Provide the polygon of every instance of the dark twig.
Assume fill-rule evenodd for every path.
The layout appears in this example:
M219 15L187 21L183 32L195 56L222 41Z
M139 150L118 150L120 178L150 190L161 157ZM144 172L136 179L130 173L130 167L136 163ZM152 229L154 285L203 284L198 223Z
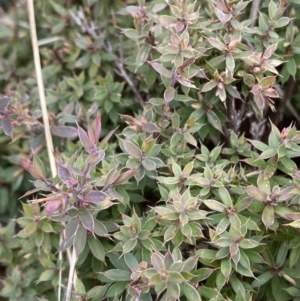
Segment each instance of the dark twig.
M142 97L133 81L127 72L124 67L124 63L123 61L122 54L120 54L121 57L115 61L115 65L117 70L117 74L123 78L128 85L132 90L135 96L137 102L143 107L145 103ZM85 18L83 10L82 9L78 11L78 15L71 13L72 16L77 25L81 27L82 31L86 32L95 40L99 39L99 34L97 33L97 29L94 24L93 22L88 22ZM111 50L109 46L104 43L103 44L104 51L111 52Z
M260 6L261 0L253 0L252 3L252 5L250 15L251 24L249 25L253 28L255 26L257 17L259 12L259 8Z
M291 75L284 90L284 92L283 97L278 105L277 107L276 105L276 112L272 112L270 115L270 118L275 125L278 125L282 119L283 113L285 108L289 102L294 92L297 85L297 83Z

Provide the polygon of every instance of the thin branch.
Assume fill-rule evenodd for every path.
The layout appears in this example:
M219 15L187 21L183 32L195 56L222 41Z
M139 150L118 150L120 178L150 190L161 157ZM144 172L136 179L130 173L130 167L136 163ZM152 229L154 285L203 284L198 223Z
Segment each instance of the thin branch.
M251 11L250 14L250 18L251 22L250 27L254 28L253 27L255 26L259 11L260 3L261 5L261 0L253 0L252 3Z
M136 86L124 67L123 58L121 52L121 57L115 61L115 65L117 69L117 74L121 76L132 90L135 96L137 102L138 102L143 108L145 104L143 99ZM88 33L94 40L96 40L100 37L96 31L97 29L93 23L93 22L88 23L85 18L83 10L82 9L78 11L78 16L71 12L71 15L78 26L80 26L83 31ZM105 43L103 43L103 47L106 52L110 52L111 50L109 46L105 45Z
M40 104L42 112L43 121L46 140L47 151L51 170L52 177L55 178L57 174L55 159L53 153L53 144L48 116L47 106L46 104L44 87L40 60L39 49L36 30L36 26L33 0L28 0L28 10L30 26L31 39L33 51L33 56L37 81ZM57 300L60 301L61 299L62 277L62 269L60 266L59 274L58 291L58 295ZM72 277L70 283L68 283L68 286L73 284L73 276L76 277L76 271L74 276L74 269L72 272ZM68 248L67 253L70 263L71 261L71 254ZM62 252L59 252L59 257L60 263L62 260ZM60 242L64 238L62 233L60 236Z

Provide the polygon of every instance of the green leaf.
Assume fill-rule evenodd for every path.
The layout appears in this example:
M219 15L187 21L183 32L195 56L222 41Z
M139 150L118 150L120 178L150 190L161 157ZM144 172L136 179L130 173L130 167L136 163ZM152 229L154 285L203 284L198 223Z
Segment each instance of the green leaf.
M97 239L90 235L88 238L88 242L90 249L95 257L99 260L103 262L105 262L105 250L101 242Z
M84 207L79 210L79 218L82 224L86 229L92 233L94 233L94 219L90 212Z
M226 56L226 66L230 72L234 73L235 65L235 61L232 55L233 54L230 54Z
M262 220L264 224L267 229L271 227L273 225L274 221L274 207L267 205L264 209L262 215Z
M181 285L181 288L183 294L184 294L188 301L200 301L202 300L200 295L196 289L195 288L195 287L190 284L186 282Z
M95 286L87 292L87 298L89 299L95 297L100 298L97 300L100 300L104 295L107 289L107 285L102 286L98 285L99 286Z
M112 269L99 273L110 279L117 282L126 281L130 281L131 277L131 273L132 272L123 270L117 269Z
M136 258L133 254L129 253L128 253L124 255L124 259L127 265L131 270L136 269L138 268L139 264Z
M224 44L219 40L214 38L208 37L207 40L213 47L221 51L227 50L227 48L225 44Z
M223 187L220 187L218 190L219 197L220 197L223 204L227 207L232 207L233 205L231 197L227 189Z
M131 240L127 240L123 246L123 254L125 254L130 252L134 249L137 244L137 240L135 238L134 240L130 239Z
M185 282L185 280L181 274L177 272L175 272L169 271L169 276L168 281L172 282L173 283L180 283Z
M231 261L230 259L226 258L221 261L221 271L223 275L224 275L226 279L228 279L231 273L232 268Z
M208 121L214 128L223 133L222 131L222 127L221 122L219 118L217 116L213 111L209 111L208 113L207 111L207 115Z
M109 288L105 296L108 298L113 297L119 296L126 288L126 284L127 286L128 282L119 281L117 282L112 284ZM114 301L116 301L115 299Z
M220 212L224 212L226 208L227 207L223 204L214 200L210 199L208 200L203 200L203 203L210 209L214 211Z
M77 258L80 255L84 248L86 244L87 235L87 231L84 227L80 226L77 230L75 235L74 244L74 245L76 252Z
M167 294L172 297L176 299L176 300L179 299L180 295L180 285L176 283L168 282L167 285Z
M52 279L54 274L54 270L45 270L40 276L38 280L38 282L49 281Z
M295 61L293 57L292 57L287 61L286 65L288 73L292 76L295 77L297 70L296 62Z
M276 23L275 28L280 28L285 26L289 24L291 20L289 17L281 17L280 19L276 20Z
M256 277L256 278L252 283L252 287L255 288L260 287L269 281L274 275L271 271L268 271L264 273Z
M142 154L141 150L134 144L130 141L124 140L122 142L125 149L127 153L128 153L132 156L136 158L140 158Z

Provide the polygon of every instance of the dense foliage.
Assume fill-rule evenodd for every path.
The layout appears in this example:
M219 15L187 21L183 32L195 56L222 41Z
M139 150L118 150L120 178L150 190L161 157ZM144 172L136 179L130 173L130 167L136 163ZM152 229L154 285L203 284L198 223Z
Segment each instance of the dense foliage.
M73 288L72 300L143 301L160 300L164 301L189 300L277 301L300 300L300 196L300 176L296 158L300 156L299 105L299 63L300 59L299 0L275 1L230 1L226 0L194 1L185 0L121 1L54 1L35 1L37 25L51 131L53 135L58 176L51 179L33 64L25 1L5 4L0 12L0 77L1 81L0 114L3 133L0 138L1 165L0 240L0 300L56 300L60 269L63 287L67 287L71 253L75 254L77 262Z

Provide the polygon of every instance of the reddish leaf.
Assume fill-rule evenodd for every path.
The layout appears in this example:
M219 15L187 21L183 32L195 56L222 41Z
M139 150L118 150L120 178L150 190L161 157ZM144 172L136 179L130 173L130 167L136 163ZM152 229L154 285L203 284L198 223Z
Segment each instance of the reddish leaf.
M126 181L132 177L135 173L136 172L136 168L132 167L134 168L132 168L121 174L113 184L115 184L116 185Z
M91 126L90 125L89 123L87 128L88 132L88 135L89 139L94 146L96 142L95 143L95 139L93 131Z
M96 144L99 141L101 133L101 116L99 115L97 115L93 123L93 129L95 141Z
M42 173L40 169L35 166L29 161L26 159L20 159L19 162L20 165L25 169L36 179L44 181L45 179L45 178Z

